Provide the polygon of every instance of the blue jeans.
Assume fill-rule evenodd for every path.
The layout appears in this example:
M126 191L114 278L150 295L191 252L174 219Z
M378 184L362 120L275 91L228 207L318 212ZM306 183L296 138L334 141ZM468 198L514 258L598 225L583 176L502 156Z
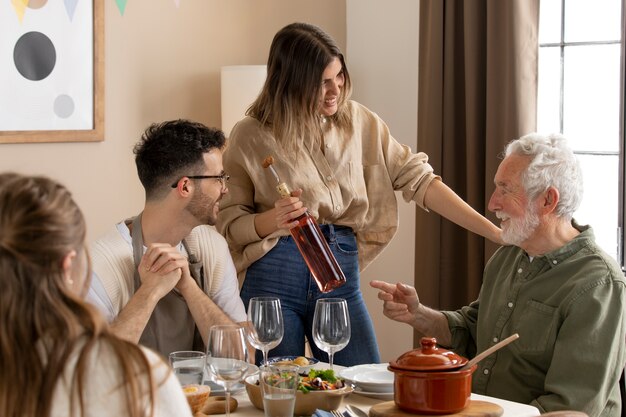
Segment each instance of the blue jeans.
M343 298L347 301L351 324L351 337L347 347L335 353L333 363L345 366L381 362L372 322L364 302L360 288L360 278L356 240L351 228L341 226L319 225L346 277L346 284L326 294L320 292L315 281L291 236L281 237L275 247L263 257L248 267L241 291L241 297L247 309L250 298L260 296L274 296L280 298L284 321L284 336L282 342L274 349L270 351L269 356L277 356L290 355L303 356L305 349L305 336L309 341L314 357L322 361L328 362L328 355L315 346L312 335L312 325L316 302L319 298ZM260 352L257 352L257 364L261 359Z

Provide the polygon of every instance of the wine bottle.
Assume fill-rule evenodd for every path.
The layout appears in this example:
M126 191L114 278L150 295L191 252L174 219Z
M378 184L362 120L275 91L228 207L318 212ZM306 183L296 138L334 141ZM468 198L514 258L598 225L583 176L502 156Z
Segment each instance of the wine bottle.
M319 288L322 293L327 293L345 284L346 280L345 276L331 250L325 238L316 221L307 209L307 211L295 219L299 224L289 230L296 244ZM264 159L263 166L270 169L278 183L276 188L282 197L290 197L291 193L287 185L281 181L276 172L272 167L273 159L271 156Z

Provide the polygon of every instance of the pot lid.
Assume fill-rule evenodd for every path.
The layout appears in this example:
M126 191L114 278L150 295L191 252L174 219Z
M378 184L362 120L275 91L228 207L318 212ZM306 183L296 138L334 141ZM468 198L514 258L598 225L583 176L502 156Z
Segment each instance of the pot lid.
M421 337L421 347L407 352L403 354L394 361L390 361L390 367L403 370L416 371L442 371L453 370L466 364L469 360L449 350L437 346L435 337Z

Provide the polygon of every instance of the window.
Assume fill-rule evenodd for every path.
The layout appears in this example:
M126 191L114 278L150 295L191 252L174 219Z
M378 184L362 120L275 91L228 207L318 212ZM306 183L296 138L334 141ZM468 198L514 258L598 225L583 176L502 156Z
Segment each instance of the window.
M622 263L622 218L621 190L624 185L621 154L624 140L623 131L623 41L622 14L625 0L540 0L537 126L538 132L561 132L567 137L583 168L584 182L584 195L582 204L574 218L581 224L590 224L594 229L597 241L603 249Z

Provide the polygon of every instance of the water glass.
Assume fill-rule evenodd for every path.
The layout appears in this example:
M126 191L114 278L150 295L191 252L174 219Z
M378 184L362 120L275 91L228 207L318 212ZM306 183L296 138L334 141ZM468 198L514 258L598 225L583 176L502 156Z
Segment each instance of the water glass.
M298 371L299 367L295 365L271 365L260 367L260 374L259 378L263 397L263 404L265 417L293 417L294 412L296 391L298 387L299 379Z
M169 354L169 361L171 366L181 385L183 386L191 384L196 384L201 385L203 377L204 370L206 363L206 353L199 351L177 351Z

